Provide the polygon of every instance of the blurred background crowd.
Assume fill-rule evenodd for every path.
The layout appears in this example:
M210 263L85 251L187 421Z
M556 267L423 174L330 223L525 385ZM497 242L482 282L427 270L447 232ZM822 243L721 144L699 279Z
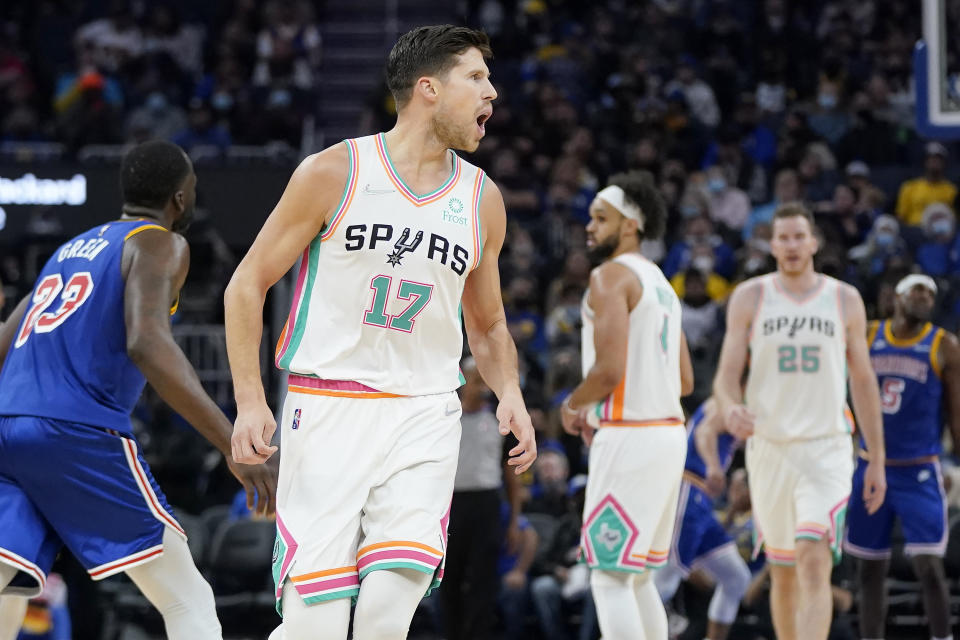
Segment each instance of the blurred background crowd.
M940 289L935 322L954 332L960 324L960 245L956 214L960 145L924 139L915 132L911 51L920 34L921 13L913 0L646 0L461 0L443 8L412 0L357 0L349 13L340 3L298 0L137 1L25 0L0 5L0 161L34 168L52 142L54 162L89 162L107 156L102 147L164 137L181 145L197 160L202 195L204 163L228 162L241 147L271 149L267 161L284 164L341 138L390 129L396 114L380 73L400 20L382 24L385 5L422 23L454 20L485 29L493 41L492 79L499 93L482 147L468 159L487 171L503 191L510 223L500 269L508 321L519 350L525 396L541 438L540 461L504 506L500 567L503 593L521 593L528 606L500 608L502 620L522 619L518 629L496 623L497 633L540 634L545 638L592 637L590 603L575 555L586 460L580 442L560 435L559 402L580 379L580 302L592 267L583 248L588 205L609 174L639 168L652 173L670 209L667 236L644 245L645 255L660 264L683 301L683 325L695 360L696 390L686 403L690 411L708 396L724 324L724 302L736 283L774 268L769 254L770 220L778 203L802 199L815 213L822 240L817 269L853 284L862 292L872 319L892 313L893 285L910 270L935 276ZM234 488L217 459L182 422L147 392L136 417L145 427L142 441L161 486L186 515L195 514L212 547ZM177 323L195 326L221 323L221 292L245 246L225 242L215 216L202 214L191 236L195 260ZM8 309L31 288L37 264L60 241L57 215L39 208L32 212L27 239L0 237L0 275ZM359 64L342 56L344 21L380 43L373 70L340 113L333 108L344 66ZM694 579L677 603L674 631L699 638L708 584ZM734 472L723 519L749 555L749 495ZM772 637L760 607L745 608L739 638ZM849 628L849 572L838 569L838 639ZM98 607L117 597L85 586L70 593ZM428 606L414 626L430 638L442 614ZM960 27L960 2L947 1L948 34ZM480 420L490 407L480 400L464 421ZM761 561L752 595L761 602L764 580ZM228 212L260 221L268 211ZM957 579L960 565L948 558L948 573ZM215 565L207 548L198 557ZM283 382L268 371L275 390Z

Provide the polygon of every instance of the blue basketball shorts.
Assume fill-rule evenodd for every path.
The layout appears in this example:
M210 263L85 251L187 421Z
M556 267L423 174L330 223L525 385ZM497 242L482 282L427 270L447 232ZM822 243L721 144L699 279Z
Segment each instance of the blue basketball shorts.
M851 555L864 559L883 559L891 557L891 533L895 517L899 518L905 541L904 552L908 555L927 555L944 556L948 536L946 499L939 461L907 466L886 466L887 489L884 502L875 514L868 516L863 499L864 474L868 462L860 459L853 477L853 486L847 512L848 528L843 549Z
M144 460L134 439L118 432L75 423L30 416L0 416L0 562L17 568L19 573L3 592L31 596L41 592L52 563L64 544L78 559L96 581L150 561L163 553L163 532L167 526L185 538L184 531L171 514L171 510Z
M698 562L728 545L732 545L733 541L713 514L713 502L705 492L685 479L681 486L677 515L670 553L670 562L679 568L686 577Z

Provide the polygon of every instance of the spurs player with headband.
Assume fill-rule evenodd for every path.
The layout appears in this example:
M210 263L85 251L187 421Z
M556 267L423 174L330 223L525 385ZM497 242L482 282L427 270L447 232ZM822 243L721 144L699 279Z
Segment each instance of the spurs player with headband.
M582 554L592 570L591 584L602 636L607 640L666 639L667 616L649 571L667 562L686 450L686 440L680 396L693 390L692 366L681 328L679 299L657 266L638 253L642 239L661 237L665 225L666 207L650 175L642 172L614 175L592 202L587 233L588 252L600 265L593 270L583 304L582 364L585 378L562 404L563 427L571 434L582 433L591 446L582 535Z
M519 440L508 461L520 474L536 459L534 432L519 389L516 351L505 322L497 264L505 232L505 210L500 192L481 170L459 158L452 149L475 151L496 97L485 61L491 54L486 34L466 28L446 25L417 28L401 36L388 55L387 79L398 106L398 124L389 132L339 143L303 161L230 282L225 296L227 343L238 406L233 443L237 461L268 451L275 425L260 379L259 346L264 295L302 255L291 312L276 353L277 366L289 371L289 390L282 413L282 444L274 574L282 623L270 638L292 640L345 639L352 597L357 599L354 639L404 639L420 598L439 583L460 441L460 404L455 391L463 381L458 366L462 351L461 306L469 344L483 379L499 398L497 413L502 435L512 431Z
M946 416L956 452L960 443L960 409L955 405L960 397L960 346L955 336L929 322L935 305L937 286L930 276L912 273L901 280L895 288L896 297L893 318L870 325L867 339L873 365L881 390L888 487L886 500L879 511L870 516L856 490L863 481L869 446L862 446L854 479L854 493L850 498L845 551L859 559L860 592L860 629L862 639L884 638L886 611L886 577L889 566L891 533L895 517L899 519L906 542L904 551L909 555L923 594L924 605L933 640L944 640L951 637L949 594L943 564L948 535L947 506L938 457L941 452L941 436Z
M837 562L853 468L852 438L844 415L848 373L854 408L871 456L864 473L863 499L870 514L880 508L885 494L884 449L878 388L867 350L865 309L859 293L851 286L814 271L813 258L818 248L811 213L799 203L786 203L774 212L771 251L777 261L777 271L739 284L729 302L727 327L714 386L714 399L730 433L747 441L746 458L755 522L771 568L771 609L778 639L827 638L831 619L830 576L833 562ZM749 369L745 397L740 383L749 355Z

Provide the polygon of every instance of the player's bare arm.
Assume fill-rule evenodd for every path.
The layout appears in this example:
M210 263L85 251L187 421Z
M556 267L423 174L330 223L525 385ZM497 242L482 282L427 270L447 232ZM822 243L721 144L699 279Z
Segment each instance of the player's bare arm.
M694 444L698 453L705 464L706 470L706 480L709 491L712 496L719 496L725 488L725 474L719 458L718 443L718 438L724 429L715 401L708 399L704 408L705 416L695 431Z
M14 339L16 333L30 303L30 295L24 297L7 318L0 326L0 370L2 368L5 358Z
M594 340L596 360L584 379L565 400L561 413L563 427L570 434L577 434L584 426L582 411L592 404L603 400L613 392L623 377L626 369L631 302L636 306L643 293L643 288L636 276L629 268L616 262L609 261L592 270L586 302L594 314Z
M690 353L685 333L681 331L680 358L681 388L681 397L685 397L689 395L693 392L695 385L694 372Z
M224 294L226 342L238 411L232 441L233 459L239 463L258 464L267 459L277 448L268 445L276 428L273 414L267 404L260 374L259 353L263 328L262 315L266 293L293 265L308 244L322 229L341 198L347 181L348 161L346 145L338 144L304 160L294 172L282 196L232 277Z
M501 293L498 260L505 236L506 214L501 193L492 181L488 181L480 205L480 215L484 234L482 259L477 267L467 278L462 295L462 311L468 342L480 373L486 383L499 399L497 414L502 435L511 432L518 438L518 445L509 452L508 464L515 466L517 474L525 472L537 457L534 431L520 391L516 348L507 328Z
M747 364L751 325L760 302L762 282L756 279L750 279L736 287L729 300L727 310L727 326L713 387L713 396L719 414L727 430L742 440L752 434L754 425L754 416L743 403L743 395L741 380Z
M880 398L876 375L871 365L866 337L867 329L866 313L862 299L857 291L849 285L843 284L840 289L846 326L847 358L851 393L854 411L868 450L869 460L864 479L864 499L869 514L875 513L883 503L886 488L885 475L885 449Z
M127 335L127 353L162 399L181 415L230 460L230 422L204 390L193 368L173 338L170 327L170 306L177 298L189 269L189 246L181 235L159 230L147 230L128 239L124 245L122 268L125 280L124 312ZM274 469L240 470L231 464L231 470L248 492L248 505L252 506L254 491L257 497L256 511L272 514L275 502L276 474Z
M960 342L954 334L946 333L940 344L938 352L936 356L942 367L941 377L945 390L944 398L954 455L960 455Z

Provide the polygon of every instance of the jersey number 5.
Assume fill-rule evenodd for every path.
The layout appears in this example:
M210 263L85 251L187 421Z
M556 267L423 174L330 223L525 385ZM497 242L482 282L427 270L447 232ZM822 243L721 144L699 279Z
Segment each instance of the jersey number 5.
M38 333L48 333L57 328L88 299L94 287L90 272L78 272L71 276L64 287L61 274L54 274L46 277L37 285L32 300L32 304L26 313L23 324L14 344L15 349L23 345L34 331ZM58 309L52 312L46 311L59 295L61 303Z
M901 407L902 401L902 394L906 387L905 381L899 378L892 377L888 377L883 379L881 387L881 404L883 413L888 414L896 414Z

